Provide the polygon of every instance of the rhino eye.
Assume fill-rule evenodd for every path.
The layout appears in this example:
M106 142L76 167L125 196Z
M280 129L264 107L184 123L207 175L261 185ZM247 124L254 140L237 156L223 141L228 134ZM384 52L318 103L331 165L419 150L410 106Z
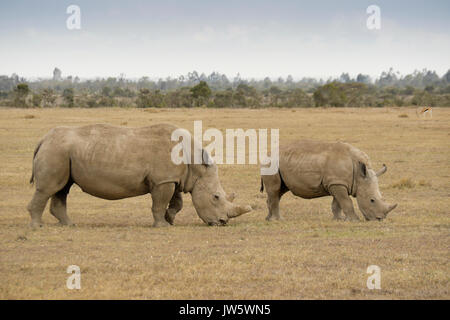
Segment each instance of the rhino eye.
M370 202L373 203L376 201L373 199L371 199Z
M220 200L218 199L220 198L219 195L215 194L217 195L214 195L214 197L216 200Z

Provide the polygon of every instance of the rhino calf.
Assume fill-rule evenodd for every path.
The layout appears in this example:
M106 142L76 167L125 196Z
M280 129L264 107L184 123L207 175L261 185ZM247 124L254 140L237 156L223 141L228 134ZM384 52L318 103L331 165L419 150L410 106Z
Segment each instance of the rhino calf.
M154 226L166 226L173 223L176 213L182 209L182 192L191 194L193 203L199 217L208 225L225 225L229 219L250 211L251 206L239 206L231 203L233 196L227 196L220 184L217 165L209 161L174 164L171 157L172 148L179 142L172 141L172 133L179 128L168 124L162 124L139 128L129 128L98 124L79 127L58 127L51 130L39 143L34 152L31 183L35 182L36 190L32 199L27 208L31 216L31 227L42 226L41 217L47 202L51 198L50 212L61 224L68 225L73 224L67 215L66 198L72 185L77 184L84 192L100 198L112 200L138 196L150 193L152 197L152 211L154 219ZM205 160L204 150L198 150ZM183 130L185 134L190 136L189 131ZM184 150L188 154L195 153Z
M360 220L355 213L352 200L349 196L356 197L359 208L366 220L383 220L397 205L390 205L384 202L378 187L378 177L387 171L385 164L378 172L372 170L368 156L363 152L347 143L337 142L298 141L280 149L278 174L272 175L261 175L261 193L266 187L267 197L267 202L269 213L266 220L280 219L279 204L281 196L290 190L294 195L307 199L329 196L333 197L331 208L335 219L340 220L345 218L341 214L343 210L346 220Z

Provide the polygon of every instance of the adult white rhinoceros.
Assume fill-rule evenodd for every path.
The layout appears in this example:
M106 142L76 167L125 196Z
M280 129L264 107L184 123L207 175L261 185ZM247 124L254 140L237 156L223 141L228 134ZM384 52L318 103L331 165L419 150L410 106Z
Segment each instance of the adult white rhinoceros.
M389 205L383 201L378 185L378 177L388 170L384 164L380 171L376 172L372 170L368 156L363 152L347 143L337 142L298 141L280 149L279 160L279 171L274 175L261 175L261 193L265 188L268 195L267 202L269 213L266 220L280 219L279 208L279 201L283 194L290 190L296 196L308 199L332 195L333 199L331 207L335 219L343 219L341 214L342 210L348 220L360 220L354 211L353 204L349 196L356 197L358 205L366 220L383 220L389 212L398 205Z
M173 224L175 214L182 209L181 192L191 193L193 203L199 217L208 225L225 225L229 219L250 211L252 207L233 205L231 197L227 196L220 184L217 166L213 163L201 161L197 164L182 163L177 165L172 160L171 155L172 149L178 142L171 139L172 134L177 127L167 124L161 124L139 128L129 128L98 124L79 127L56 127L46 134L38 144L34 152L32 176L30 182L35 182L36 190L32 199L27 208L31 216L31 227L42 226L41 218L48 199L51 198L50 212L64 225L72 224L66 212L66 199L70 188L74 182L86 193L100 198L112 200L143 195L148 193L152 194L152 210L155 227Z

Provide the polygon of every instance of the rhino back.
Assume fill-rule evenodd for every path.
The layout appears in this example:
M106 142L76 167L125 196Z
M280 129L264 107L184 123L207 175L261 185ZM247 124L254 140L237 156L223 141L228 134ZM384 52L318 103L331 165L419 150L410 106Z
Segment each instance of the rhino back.
M162 124L143 128L130 128L107 125L94 125L72 128L66 128L64 132L60 132L61 140L66 147L69 155L71 168L71 177L85 192L106 199L117 199L139 195L147 193L151 190L152 186L168 180L179 181L187 169L185 165L176 166L171 160L170 156L173 143L170 138L171 133L177 127Z
M296 142L280 149L280 174L285 184L292 193L303 198L312 198L324 196L329 194L328 189L331 185L336 184L344 185L350 189L353 182L353 162L349 149L350 145L344 143L322 142L305 140Z

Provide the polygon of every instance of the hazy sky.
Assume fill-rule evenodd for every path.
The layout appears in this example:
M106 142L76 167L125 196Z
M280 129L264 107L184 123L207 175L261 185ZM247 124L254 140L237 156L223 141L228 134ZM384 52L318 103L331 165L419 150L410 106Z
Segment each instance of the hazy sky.
M450 0L412 1L392 0L388 1L342 0L295 1L241 0L188 0L184 1L92 0L72 1L52 0L26 1L0 1L0 74L17 74L27 77L50 77L55 66L59 67L65 76L96 77L117 76L122 72L128 77L173 77L195 70L208 74L217 71L232 77L239 72L243 78L284 77L290 74L296 78L307 76L328 78L348 71L353 76L360 72L375 76L392 67L404 74L425 68L436 70L440 76L450 68ZM73 3L81 8L81 30L67 30L67 7ZM367 30L367 6L377 4L381 10L381 30Z

